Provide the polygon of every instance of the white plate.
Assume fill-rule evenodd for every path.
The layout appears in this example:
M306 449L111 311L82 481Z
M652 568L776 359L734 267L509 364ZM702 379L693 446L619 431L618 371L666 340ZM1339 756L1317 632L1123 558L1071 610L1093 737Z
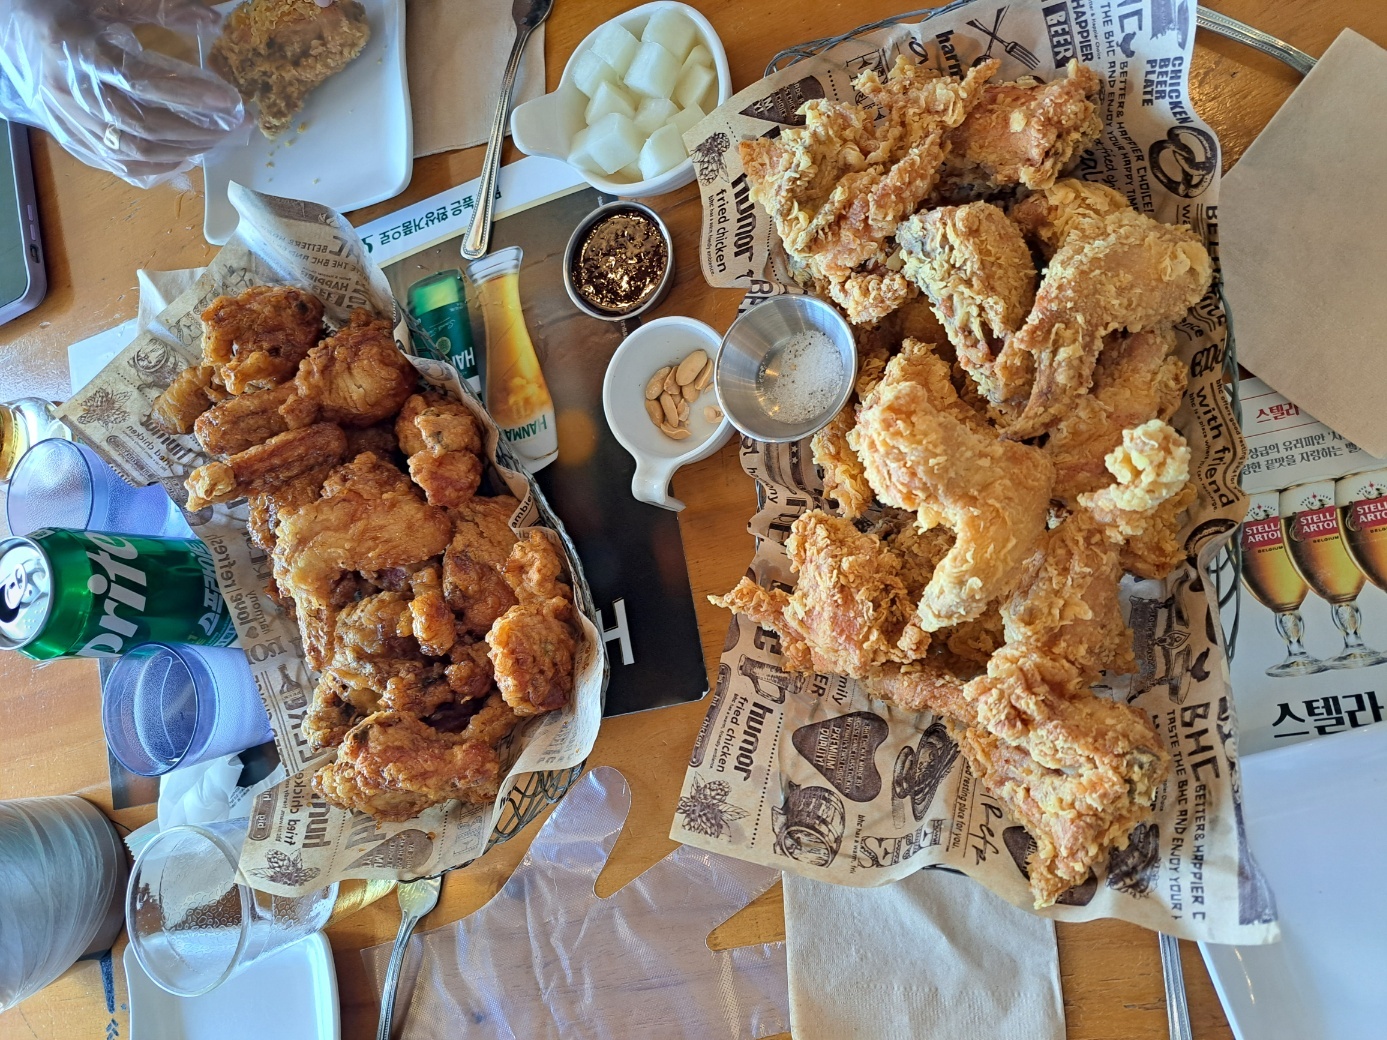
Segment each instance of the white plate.
M1200 944L1206 962L1237 1040L1356 1040L1383 1036L1387 1017L1387 988L1382 979L1387 960L1387 891L1381 884L1383 864L1387 859L1387 725L1353 730L1247 756L1241 760L1245 820L1249 844L1275 895L1283 936L1280 944L1257 947Z
M328 941L321 931L250 966L206 995L185 999L165 992L146 976L131 947L126 948L123 959L129 996L130 1036L136 1040L225 1040L232 1037L259 1040L340 1040L340 1019L334 962Z
M408 184L412 173L412 121L405 60L405 0L362 0L372 34L360 56L313 92L292 127L272 141L255 128L247 145L212 156L204 166L206 193L204 236L210 244L223 245L235 230L239 217L226 196L231 179L263 193L318 202L342 213L395 196ZM217 7L224 15L239 5L227 2Z

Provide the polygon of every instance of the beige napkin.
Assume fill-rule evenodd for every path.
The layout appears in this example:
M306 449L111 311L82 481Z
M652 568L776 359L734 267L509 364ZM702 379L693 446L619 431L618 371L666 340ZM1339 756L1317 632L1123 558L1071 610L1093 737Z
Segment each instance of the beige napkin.
M1053 922L1013 907L965 876L938 870L922 870L897 883L877 888L850 888L784 874L784 888L791 1024L795 1040L849 1040L986 1038L990 1040L1065 1040L1065 1027Z
M1387 135L1382 118L1387 109L1387 52L1354 31L1344 30L1223 181L1219 215L1222 264L1240 363L1303 409L1376 456L1387 456L1387 366L1382 363L1382 335L1387 326L1387 294L1382 283L1387 267Z
M412 110L415 157L468 147L487 141L504 71L515 38L511 0L408 0L406 15L406 45ZM544 26L540 26L528 41L512 95L511 107L542 94L545 87Z

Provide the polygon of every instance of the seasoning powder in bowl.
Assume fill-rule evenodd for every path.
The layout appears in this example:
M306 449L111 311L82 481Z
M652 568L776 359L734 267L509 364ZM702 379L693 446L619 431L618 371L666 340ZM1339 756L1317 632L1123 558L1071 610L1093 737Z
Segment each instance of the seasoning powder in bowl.
M762 362L756 377L756 393L767 415L790 425L806 422L831 408L844 380L843 364L838 348L827 334L813 329L806 329L778 342Z
M572 291L579 302L602 317L625 317L652 305L665 280L671 261L665 234L655 218L641 208L625 205L601 215L584 231L570 252L568 276Z

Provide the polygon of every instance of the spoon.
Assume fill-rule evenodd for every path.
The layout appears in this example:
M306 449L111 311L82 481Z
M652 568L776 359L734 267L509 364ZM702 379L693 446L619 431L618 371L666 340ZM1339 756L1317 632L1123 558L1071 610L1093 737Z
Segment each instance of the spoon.
M402 918L389 962L382 994L381 1012L375 1040L390 1040L394 1008L400 973L409 938L418 922L437 906L441 888L441 876L420 879L400 884L397 888L398 897L402 912Z
M487 254L492 223L496 182L498 174L510 98L525 46L531 34L548 17L555 0L513 0L512 16L517 35L504 72L500 95L494 117L478 190L474 217L461 251L463 258L470 260L478 259Z

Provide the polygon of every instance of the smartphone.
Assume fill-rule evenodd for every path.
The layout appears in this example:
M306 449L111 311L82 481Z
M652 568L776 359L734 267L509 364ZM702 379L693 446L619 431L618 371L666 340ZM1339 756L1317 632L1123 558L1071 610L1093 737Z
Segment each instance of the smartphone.
M46 293L47 281L40 236L27 127L0 118L0 325L38 306Z

